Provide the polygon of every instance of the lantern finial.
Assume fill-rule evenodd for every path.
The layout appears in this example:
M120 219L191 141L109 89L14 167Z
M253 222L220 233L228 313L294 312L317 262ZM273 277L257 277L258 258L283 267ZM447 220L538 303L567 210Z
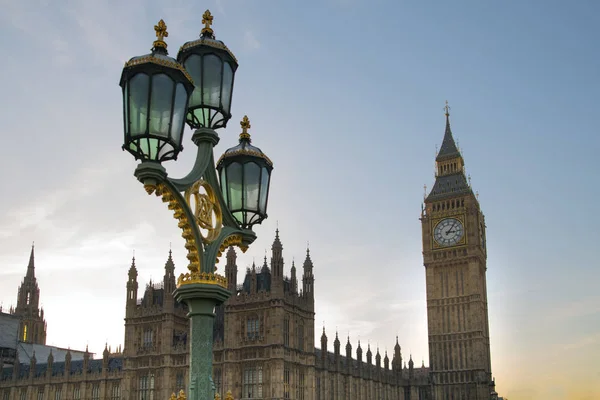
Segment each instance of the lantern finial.
M207 36L212 37L214 33L213 28L212 30L211 26L213 22L213 17L210 11L208 9L203 13L202 18L202 23L206 26L201 30L201 34L203 37Z
M245 115L240 123L240 124L242 128L242 133L240 133L240 140L246 140L250 143L250 135L247 131L251 128L250 122L247 116L248 115Z
M168 36L167 27L163 19L161 19L158 23L158 24L154 26L155 33L156 33L157 40L153 42L154 49L155 48L162 48L166 49L167 48L167 44L166 43L163 39Z

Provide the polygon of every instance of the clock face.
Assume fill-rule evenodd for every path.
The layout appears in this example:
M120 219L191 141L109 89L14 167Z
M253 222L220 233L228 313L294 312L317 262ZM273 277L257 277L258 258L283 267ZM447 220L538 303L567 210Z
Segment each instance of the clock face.
M455 245L461 240L464 235L464 228L462 222L455 218L447 218L440 221L436 226L434 230L434 238L437 243L441 246L450 246Z

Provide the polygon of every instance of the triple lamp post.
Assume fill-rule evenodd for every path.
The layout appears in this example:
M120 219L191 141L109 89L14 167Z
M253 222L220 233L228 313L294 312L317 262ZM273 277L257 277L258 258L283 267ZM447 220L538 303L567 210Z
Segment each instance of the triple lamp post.
M199 39L185 43L180 49L176 59L169 57L164 39L169 35L163 19L154 27L157 37L150 54L132 58L125 64L120 81L123 94L124 128L124 148L141 162L133 172L149 194L159 195L172 211L185 240L189 272L179 276L174 294L177 301L188 304L190 324L189 385L187 398L191 400L211 400L216 397L212 376L214 309L231 295L227 288L227 278L216 273L216 264L223 251L233 244L244 250L257 238L251 227L268 217L266 211L273 163L260 149L252 145L249 132L250 123L246 115L242 120L238 145L225 151L215 166L213 148L220 141L215 129L224 128L231 117L231 104L235 71L238 66L236 58L223 42L216 40L212 27L213 17L208 9L203 15L203 28ZM176 159L182 148L183 131L186 123L194 130L192 141L197 147L197 156L191 171L181 179L169 178L162 162ZM179 396L174 398L186 398L181 391Z

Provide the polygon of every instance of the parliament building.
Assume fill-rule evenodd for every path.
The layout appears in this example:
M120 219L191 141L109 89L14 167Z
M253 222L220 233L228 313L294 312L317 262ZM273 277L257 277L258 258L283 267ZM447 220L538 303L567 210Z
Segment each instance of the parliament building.
M293 262L288 277L285 273L282 240L276 230L270 259L248 269L242 282L237 283L238 271L235 249L227 250L225 272L231 297L217 308L214 327L213 378L217 393L223 398L226 391L231 391L235 399L360 400L497 400L491 368L486 279L486 251L485 220L478 201L465 175L463 158L454 141L446 111L446 131L436 160L437 170L434 185L425 200L421 215L424 265L426 278L429 354L429 366L415 367L412 358L404 359L398 338L391 355L358 343L354 350L349 338L339 338L337 333L322 331L318 348L315 342L315 269L308 250L300 271ZM140 291L134 258L129 269L125 297L125 336L122 348L104 350L102 358L94 359L88 351L81 352L45 346L47 325L39 306L40 292L35 276L33 248L26 275L18 291L17 306L0 317L0 400L167 400L171 394L187 387L189 358L189 328L186 305L176 302L172 294L176 286L175 267L169 251L162 281L149 283ZM27 344L35 346L29 354Z

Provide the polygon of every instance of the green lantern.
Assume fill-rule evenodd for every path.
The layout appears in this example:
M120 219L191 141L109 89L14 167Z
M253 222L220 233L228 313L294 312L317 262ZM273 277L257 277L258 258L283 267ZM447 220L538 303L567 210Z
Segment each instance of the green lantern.
M213 30L210 26L214 18L208 9L203 15L202 21L205 25L201 32L200 39L186 43L180 48L177 59L189 73L196 85L190 100L187 117L187 122L191 128L205 128L216 129L225 127L231 116L231 104L235 71L238 66L236 58L223 42L215 39Z
M240 225L245 229L249 229L255 224L262 222L267 216L267 208L271 174L273 167L272 161L257 147L251 145L251 139L248 131L250 124L248 117L244 116L241 122L242 132L240 136L238 145L229 149L222 155L217 164L217 169L219 173L222 194L227 206Z
M165 22L161 19L155 28L157 38L150 54L132 58L126 63L121 76L120 84L123 94L124 126L124 142L123 149L133 154L136 159L160 162L176 158L182 149L182 139L189 97L194 87L191 77L176 60L168 56L167 45L163 40L168 34Z

